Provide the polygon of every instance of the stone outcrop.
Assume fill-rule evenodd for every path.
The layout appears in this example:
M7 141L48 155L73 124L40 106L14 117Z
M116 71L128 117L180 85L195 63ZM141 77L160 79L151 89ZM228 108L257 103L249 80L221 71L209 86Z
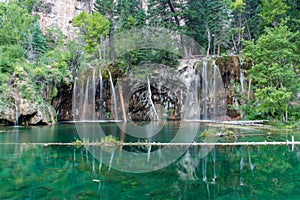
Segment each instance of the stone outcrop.
M245 80L241 80L241 76L244 76L244 79L248 75L244 72L248 69L251 68L251 63L246 62L242 63L238 56L229 56L227 57L220 57L216 59L216 63L219 68L224 84L225 89L226 93L227 109L226 114L232 118L238 118L239 114L236 109L231 108L236 104L240 105L244 102L236 102L235 97L232 91L235 90L236 85L237 85L241 86L243 83L244 87L245 96L248 97L248 84Z
M40 21L40 27L44 33L49 28L57 28L62 31L63 35L67 38L73 38L75 35L75 29L72 25L72 19L76 16L83 11L90 13L93 9L94 0L40 0L40 4L36 7L35 12L39 15Z
M55 122L55 115L56 117L55 111L51 106L46 103L41 103L43 104L38 105L25 99L19 98L21 99L14 99L20 104L10 104L0 110L0 122L1 122L7 125L47 125L54 124Z
M56 96L57 97L54 97L52 101L52 105L54 108L56 112L58 121L72 121L73 119L72 99L73 89L73 85L71 84L65 84L58 87L58 92Z

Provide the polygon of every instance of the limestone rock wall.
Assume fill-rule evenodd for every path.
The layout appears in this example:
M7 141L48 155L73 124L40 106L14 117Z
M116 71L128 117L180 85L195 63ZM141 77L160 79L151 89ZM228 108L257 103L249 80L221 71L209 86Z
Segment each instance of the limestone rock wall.
M85 11L89 13L93 10L94 0L41 0L35 11L39 15L40 19L40 25L41 29L45 32L49 27L55 27L61 30L66 38L72 38L76 35L74 33L75 29L72 25L72 19L80 13L80 12Z

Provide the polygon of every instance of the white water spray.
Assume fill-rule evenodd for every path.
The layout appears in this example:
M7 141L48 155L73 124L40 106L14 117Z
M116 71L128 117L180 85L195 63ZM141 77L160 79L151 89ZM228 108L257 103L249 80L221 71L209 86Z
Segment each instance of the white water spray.
M112 92L112 96L114 105L114 119L116 120L118 119L117 104L116 99L115 86L114 88L111 72L108 70L107 70L109 75L111 88Z

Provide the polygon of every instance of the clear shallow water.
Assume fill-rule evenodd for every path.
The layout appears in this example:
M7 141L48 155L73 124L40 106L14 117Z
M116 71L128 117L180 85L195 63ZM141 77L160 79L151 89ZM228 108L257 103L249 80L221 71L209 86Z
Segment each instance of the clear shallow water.
M40 146L22 143L47 142L71 142L78 138L74 125L61 125L52 127L5 128L0 130L0 199L264 199L268 198L277 199L300 199L300 150L298 145L292 152L291 146L230 146L216 147L203 157L201 153L201 147L190 147L177 161L162 169L152 172L136 174L117 171L104 164L102 164L89 153L84 147L66 146ZM295 135L295 140L299 141L299 133L271 133L267 131L261 131L254 129L233 129L237 137L225 138L219 138L217 142L252 141L280 141L291 140L291 135ZM169 123L160 139L165 138L167 142L176 128L176 124ZM113 124L105 124L105 128L115 135L120 134ZM201 126L199 132L208 128L205 126ZM16 143L11 146L3 143ZM195 140L201 141L198 135ZM128 137L124 139L131 140L132 138Z

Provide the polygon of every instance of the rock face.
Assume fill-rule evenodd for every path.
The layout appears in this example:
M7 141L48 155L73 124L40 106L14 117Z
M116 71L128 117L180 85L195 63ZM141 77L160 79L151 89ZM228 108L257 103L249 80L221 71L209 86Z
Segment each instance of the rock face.
M40 19L40 26L44 33L49 27L57 28L62 31L62 32L66 38L73 38L75 34L74 33L75 29L72 25L72 19L76 16L83 11L90 13L93 9L94 0L41 0L35 11L39 15Z
M10 104L8 105L4 108L0 109L0 122L4 123L6 125L47 125L54 124L55 122L55 115L56 117L55 111L51 106L44 103L38 105L25 99L19 98L21 99L15 99L18 103L14 105L15 104Z
M243 90L245 96L248 97L249 93L248 92L248 84L245 80L245 77L248 75L244 73L247 69L251 68L251 64L246 62L243 63L239 58L238 56L230 56L226 57L221 57L216 59L216 63L219 68L224 84L225 89L226 93L227 109L226 114L232 118L236 118L239 117L239 113L234 109L231 107L235 107L240 105L244 103L242 102L238 102L233 94L232 90L236 90L236 85L239 85L240 89L238 90ZM243 89L242 87L243 84Z
M67 84L69 85L62 85L59 87L58 88L58 92L56 96L57 97L54 97L52 101L52 105L54 108L56 112L58 121L72 121L73 119L72 99L73 89L73 85L71 84Z

